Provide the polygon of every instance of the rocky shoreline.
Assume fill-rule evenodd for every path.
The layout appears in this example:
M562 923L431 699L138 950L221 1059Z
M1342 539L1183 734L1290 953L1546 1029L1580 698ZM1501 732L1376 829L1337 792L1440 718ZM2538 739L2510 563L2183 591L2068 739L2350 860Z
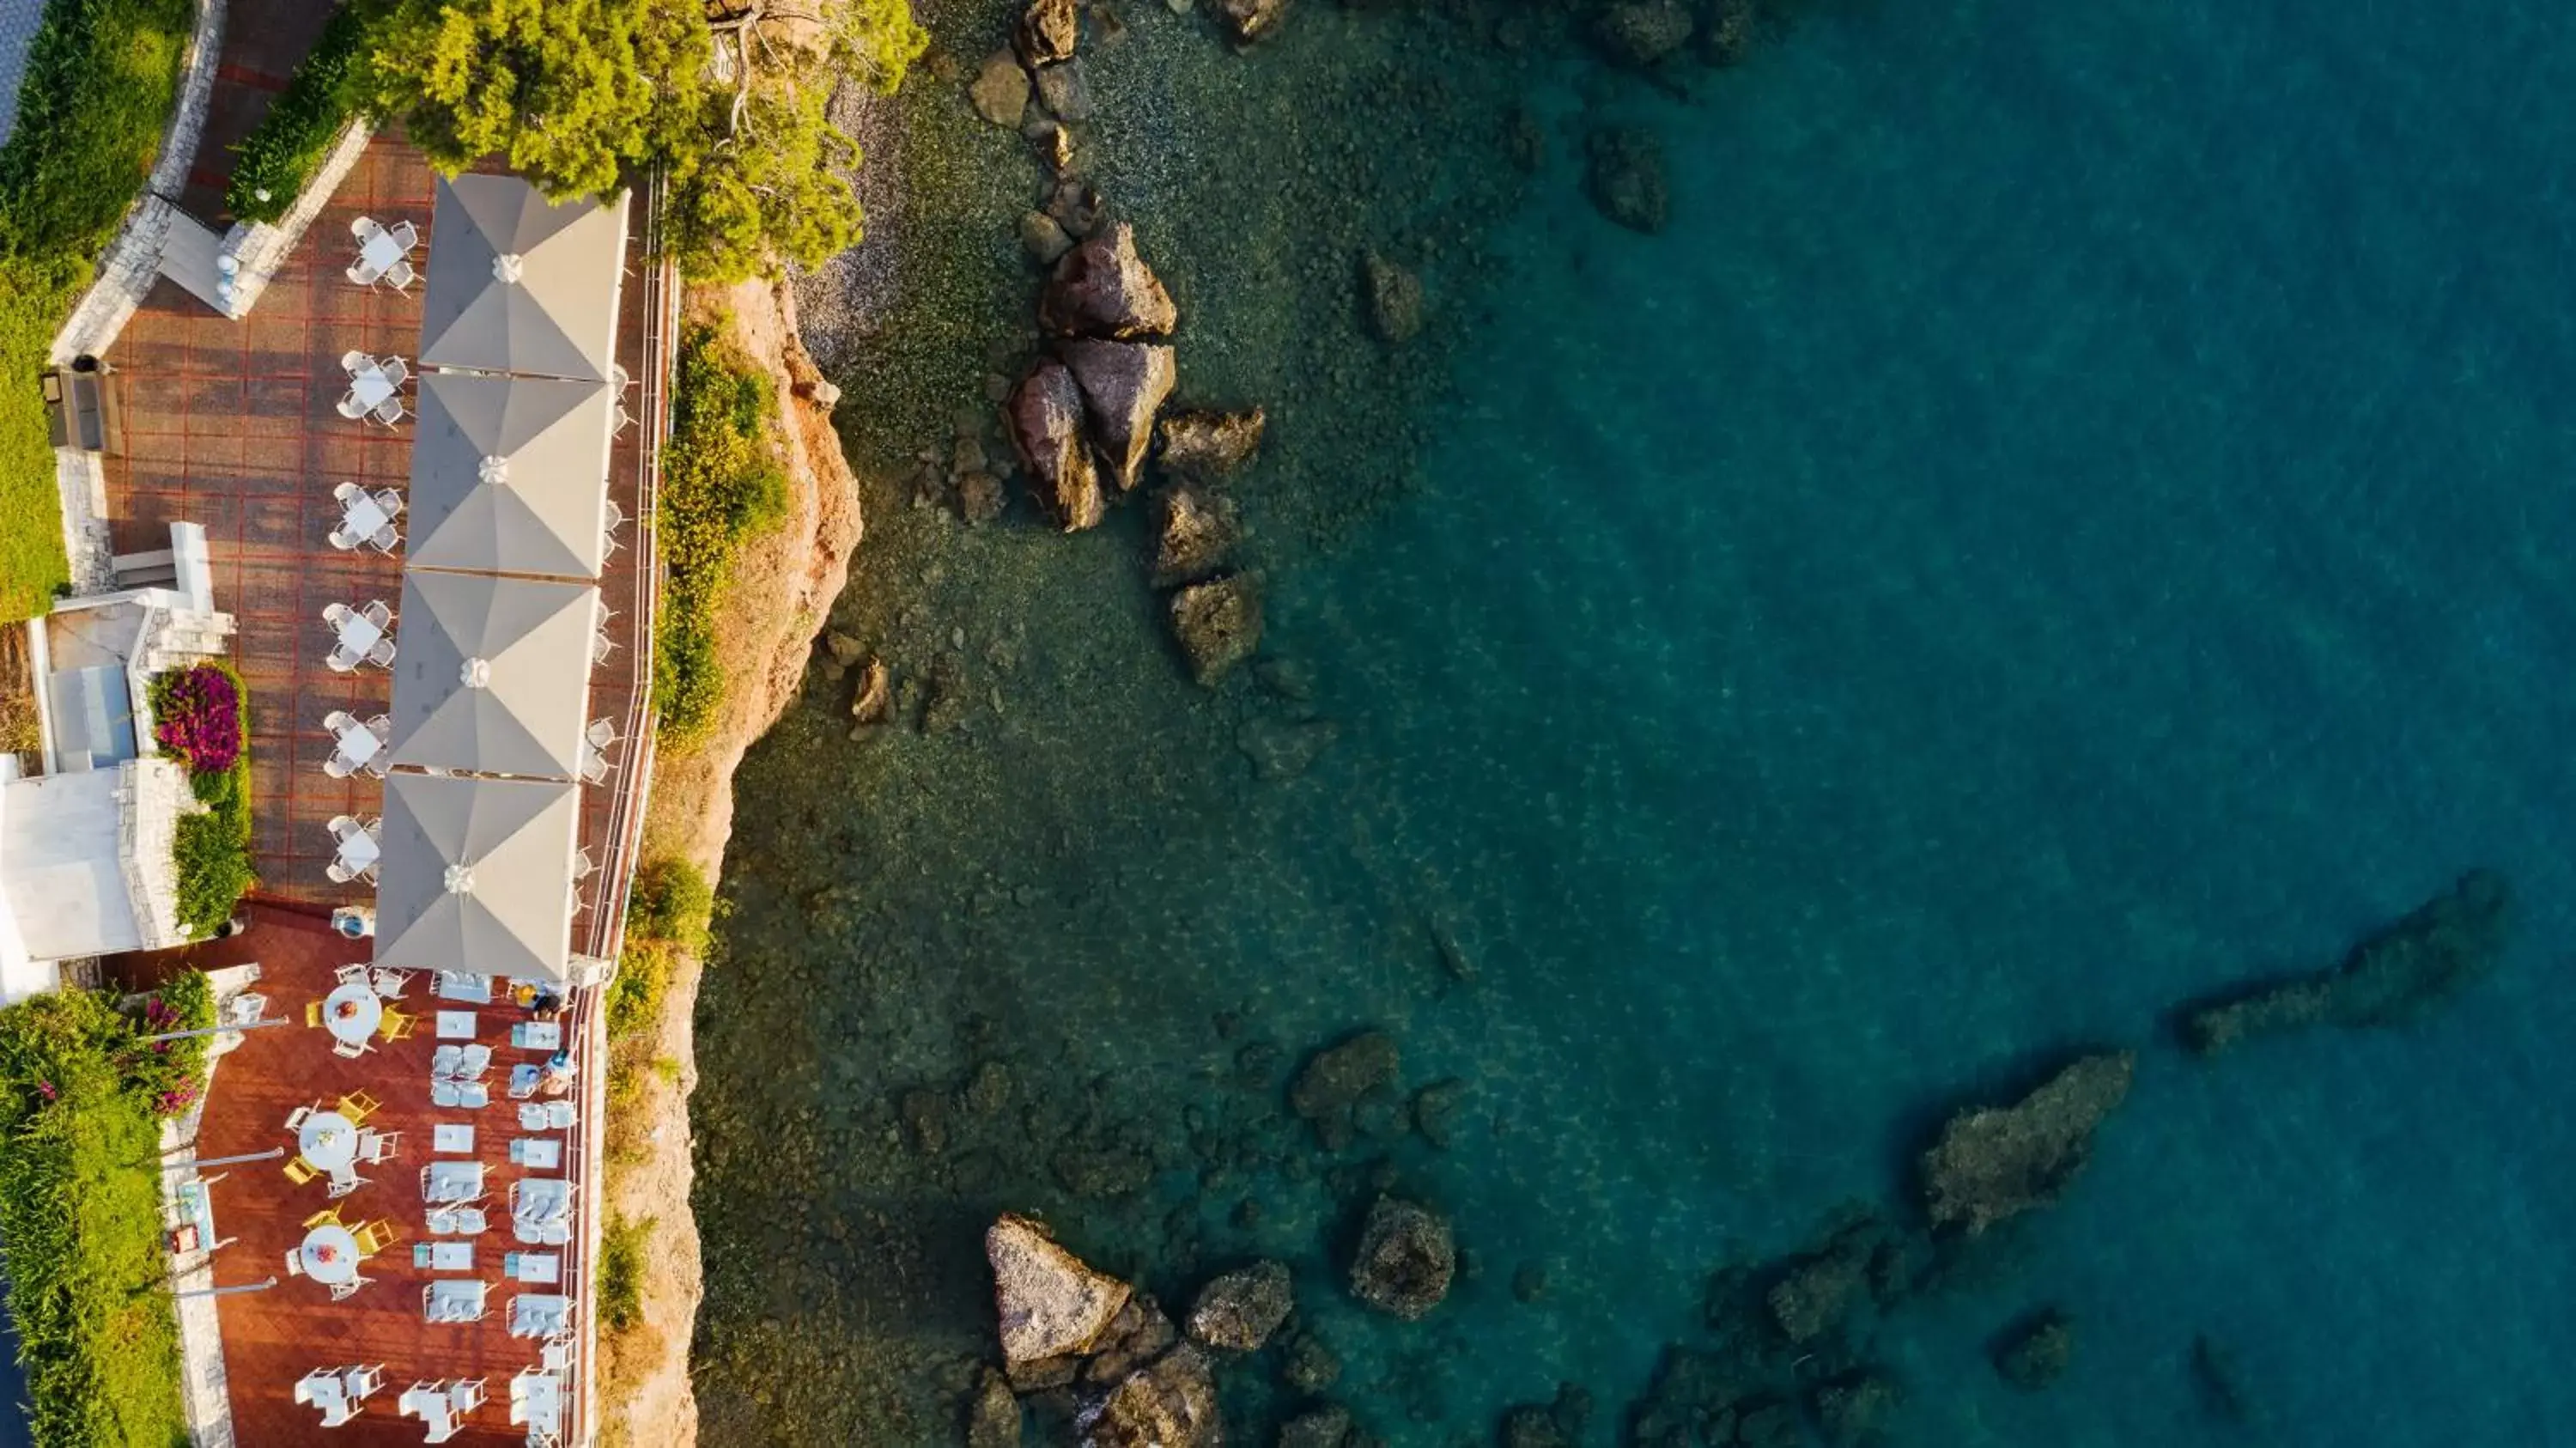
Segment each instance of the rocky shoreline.
M734 807L732 779L744 753L775 721L800 688L813 639L843 585L862 532L858 489L830 421L837 393L814 366L799 339L794 297L785 285L751 282L727 289L700 288L687 299L692 320L722 322L743 354L768 371L777 401L776 435L793 499L786 523L750 542L736 564L717 642L728 683L721 715L706 745L688 754L658 754L645 833L648 853L684 857L712 882L720 878ZM636 1158L611 1170L606 1198L611 1217L656 1223L642 1304L643 1322L615 1351L632 1356L604 1375L630 1386L619 1398L602 1402L603 1441L683 1447L696 1442L698 1414L689 1376L689 1354L702 1293L700 1242L690 1210L694 1174L688 1098L697 1084L692 1026L703 962L682 952L667 990L652 1058L678 1063L669 1080L647 1073L637 1105L621 1112L615 1136Z

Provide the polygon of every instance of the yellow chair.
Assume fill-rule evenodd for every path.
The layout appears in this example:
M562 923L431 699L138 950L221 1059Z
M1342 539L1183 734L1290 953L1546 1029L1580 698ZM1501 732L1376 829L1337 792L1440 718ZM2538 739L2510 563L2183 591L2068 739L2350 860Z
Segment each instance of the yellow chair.
M362 1089L343 1095L339 1100L340 1113L354 1124L361 1124L381 1107L381 1102Z
M304 1185L314 1179L317 1173L315 1169L299 1155L290 1159L283 1168L285 1176L295 1185Z
M327 1225L341 1225L342 1221L338 1207L332 1207L319 1212L304 1220L303 1227L308 1230Z
M389 1042L405 1040L417 1030L417 1018L387 1007L383 1012L380 1024L381 1035Z
M361 1225L354 1233L357 1249L361 1257L371 1257L399 1239L390 1223L382 1220L374 1220Z
M322 1003L318 1001L308 1002L305 1017L308 1028L320 1028L322 1024Z

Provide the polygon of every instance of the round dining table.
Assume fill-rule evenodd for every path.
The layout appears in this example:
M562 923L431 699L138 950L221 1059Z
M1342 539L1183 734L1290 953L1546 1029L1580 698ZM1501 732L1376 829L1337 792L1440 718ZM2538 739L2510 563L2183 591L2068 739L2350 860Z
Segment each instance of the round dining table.
M325 1285L340 1285L354 1281L358 1274L360 1255L354 1234L346 1227L329 1222L309 1229L299 1249L299 1262L306 1275Z
M361 980L341 985L326 996L322 1014L324 1023L334 1037L350 1045L363 1045L374 1035L381 1022L382 1002L369 982Z
M299 1154L312 1166L334 1174L352 1168L355 1164L358 1130L346 1117L336 1112L316 1112L308 1116L298 1131Z

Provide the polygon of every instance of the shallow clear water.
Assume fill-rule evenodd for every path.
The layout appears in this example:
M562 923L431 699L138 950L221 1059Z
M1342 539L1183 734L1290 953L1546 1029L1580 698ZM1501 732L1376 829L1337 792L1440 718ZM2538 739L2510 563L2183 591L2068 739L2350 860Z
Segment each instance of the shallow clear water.
M1667 1342L1691 1340L1705 1273L1731 1255L1787 1251L1847 1197L1910 1207L1909 1155L1938 1114L2058 1053L2107 1042L2143 1049L2139 1083L2083 1178L1989 1280L1898 1315L1871 1346L1909 1391L1894 1442L2051 1445L2216 1442L2185 1365L2195 1333L2225 1344L2261 1417L2244 1442L2383 1445L2558 1442L2576 1405L2566 1193L2570 773L2575 431L2561 419L2576 357L2564 299L2576 42L2538 6L2362 13L2309 0L1826 6L1689 105L1572 71L1532 105L1652 126L1673 164L1674 222L1652 239L1614 229L1583 202L1568 145L1493 239L1492 303L1410 496L1343 542L1273 573L1268 652L1308 667L1339 740L1297 781L1254 782L1232 732L1283 707L1245 682L1210 700L1173 678L1116 537L948 543L922 618L1010 641L1009 708L934 738L845 746L824 696L795 712L747 769L726 974L709 999L702 1149L719 1184L760 1175L741 1139L792 1121L826 1145L772 1184L844 1226L776 1230L800 1268L715 1246L700 1381L712 1425L791 1441L830 1418L731 1401L747 1319L791 1305L919 1370L980 1346L974 1232L999 1207L1048 1210L1073 1246L1172 1295L1249 1251L1289 1256L1305 1310L1352 1363L1339 1396L1394 1443L1482 1441L1501 1407L1579 1380L1601 1398L1600 1442ZM1365 1023L1400 1037L1409 1085L1455 1075L1473 1090L1454 1148L1391 1147L1404 1183L1448 1211L1480 1270L1425 1324L1369 1319L1338 1298L1335 1230L1364 1190L1262 1168L1205 1190L1181 1114L1193 1105L1287 1156L1310 1150L1262 1092L1218 1085L1244 1038L1299 1052ZM2196 992L2285 967L2318 967L2473 864L2514 879L2524 927L2504 970L2419 1029L2300 1035L2199 1064L2166 1043L2161 1014ZM896 1094L1000 1058L1049 1125L929 1158L903 1147ZM2046 1395L2012 1392L1983 1363L1988 1335L2038 1301L2078 1319L2077 1367ZM1051 1142L1103 1133L1149 1147L1163 1168L1141 1199L1079 1201L1046 1168ZM976 569L1059 604L1088 585L1098 613L1070 631L1008 615ZM901 522L879 529L859 567L916 572ZM1433 924L1476 960L1472 985L1441 972ZM1521 1261L1550 1268L1540 1304L1508 1291ZM844 618L892 648L893 605ZM1257 1229L1224 1224L1247 1192L1267 1206ZM1255 1411L1258 1364L1226 1380ZM759 1212L713 1206L718 1237Z

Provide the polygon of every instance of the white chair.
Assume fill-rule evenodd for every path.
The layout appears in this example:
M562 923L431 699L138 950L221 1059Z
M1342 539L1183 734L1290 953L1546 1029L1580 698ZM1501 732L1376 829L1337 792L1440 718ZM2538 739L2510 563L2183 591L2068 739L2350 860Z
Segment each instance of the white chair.
M347 779L355 770L341 754L334 752L323 761L323 771L327 777L336 780Z
M432 1063L433 1081L443 1077L452 1079L462 1057L462 1047L454 1044L444 1044L435 1048Z
M353 376L361 372L372 363L373 359L362 351L352 350L343 354L340 360L345 372Z
M383 273L382 281L400 291L405 291L416 278L416 272L407 260L397 260Z
M362 259L345 269L344 276L354 284L371 287L379 280L380 274L368 267Z
M379 552L390 555L400 543L399 530L389 522L379 528L365 541Z
M352 1172L344 1176L334 1176L328 1181L326 1195L330 1199L337 1199L352 1194L359 1186L368 1184L369 1180Z
M341 710L332 710L326 714L323 724L324 729L335 737L355 726L356 720L346 712Z
M334 527L326 534L326 540L336 551L354 551L363 540Z
M408 220L396 222L389 230L389 235L396 245L407 253L418 245L418 234L416 226Z
M434 1079L431 1086L431 1098L435 1106L453 1108L462 1104L458 1085L451 1080Z
M285 1263L287 1275L292 1276L301 1276L304 1272L300 1258L300 1249L289 1249L285 1254Z
M290 1133L299 1132L302 1126L313 1115L313 1108L308 1105L295 1108L287 1117L283 1129Z
M458 1083L458 1106L465 1109L481 1109L488 1106L490 1098L488 1085L480 1080Z
M614 720L604 717L593 721L587 726L584 738L595 748L605 750L617 742L619 738Z
M392 639L384 638L379 640L368 652L365 658L366 662L382 667L390 667L396 656L396 645Z
M325 864L324 872L328 880L336 884L349 884L356 878L355 873L345 868L338 860L335 859Z
M487 1400L483 1379L460 1380L450 1387L450 1400L454 1411L460 1416L470 1413Z
M476 1041L461 1047L457 1075L463 1080L472 1081L489 1068L493 1053L493 1047Z
M345 603L333 602L325 605L321 612L322 622L336 629L352 612Z
M405 506L403 496L393 489L383 489L374 496L376 504L389 520L399 518L402 514Z
M379 362L379 369L389 384L399 387L409 376L407 364L399 357L388 356Z
M394 999L400 998L414 977L412 972L396 968L379 967L374 969L370 977L375 991L381 998Z
M332 1050L334 1055L349 1059L357 1059L368 1053L371 1048L363 1043L354 1044L344 1041L335 1041ZM355 876L342 876L340 883L347 883Z
M570 1129L575 1123L578 1112L572 1102L564 1100L556 1100L545 1103L549 1127L558 1130Z
M595 667L605 664L613 651L614 643L605 632L595 634L592 652L592 662Z
M336 968L335 975L336 983L343 986L367 982L370 967L363 963L349 963ZM331 823L330 828L335 840L345 839L355 831L356 821L350 816L338 816ZM339 826L342 820L348 820L351 828L345 831Z
M402 421L407 415L400 398L396 396L386 398L382 404L375 408L373 416L376 421L387 426L393 426Z
M520 1105L518 1116L519 1123L522 1129L532 1131L545 1129L547 1122L546 1104L530 1101Z
M394 1160L398 1153L400 1132L378 1132L362 1129L359 1134L358 1153L360 1159L374 1163L379 1163Z
M333 1284L330 1289L331 1300L339 1301L355 1295L362 1287L370 1285L373 1279L361 1276L344 1283Z
M380 599L368 602L360 612L363 617L380 629L389 627L393 618L392 609Z
M633 423L634 419L621 404L615 408L615 421L611 436L620 436Z
M605 527L609 532L614 532L623 527L626 521L623 511L613 499L604 499L603 504L605 516ZM605 616L614 617L613 611Z
M361 215L354 218L351 223L351 231L361 244L371 240L383 231L382 226L369 216Z
M357 483L350 481L343 481L335 485L333 492L334 500L345 506L355 500L364 490Z
M586 745L579 766L579 772L584 782L596 785L604 782L610 771L608 761L597 749Z

